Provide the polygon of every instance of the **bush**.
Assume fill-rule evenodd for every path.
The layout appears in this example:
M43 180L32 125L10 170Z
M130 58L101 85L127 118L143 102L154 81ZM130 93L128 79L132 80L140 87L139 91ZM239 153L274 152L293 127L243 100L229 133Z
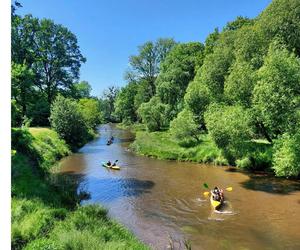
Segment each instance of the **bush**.
M234 163L234 159L240 158L244 156L248 150L247 145L245 142L251 138L252 131L250 125L251 121L248 111L240 106L228 106L217 104L212 104L209 108L205 115L205 120L209 133L216 144L219 148L223 150L225 157L228 159L229 163Z
M279 139L275 141L274 150L273 164L273 168L277 176L295 177L299 176L300 172L300 133L291 134L287 133L282 135Z
M103 114L100 109L100 105L98 101L99 100L94 99L84 98L79 100L79 108L82 115L88 128L92 129L96 129L97 125L99 125L102 119L103 120L104 119Z
M180 112L176 118L171 122L170 127L170 131L174 138L180 141L193 140L199 141L198 135L199 131L199 126L194 120L192 112L188 110L184 109L184 110Z
M55 100L51 106L51 113L50 118L51 126L59 135L63 139L70 145L75 148L79 147L86 143L89 137L88 129L85 123L84 117L80 111L77 103L73 100L64 97L59 95Z

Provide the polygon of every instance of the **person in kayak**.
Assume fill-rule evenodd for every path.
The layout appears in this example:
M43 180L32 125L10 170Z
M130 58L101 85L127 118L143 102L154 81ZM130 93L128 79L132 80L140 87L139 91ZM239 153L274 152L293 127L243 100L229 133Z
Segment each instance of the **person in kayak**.
M214 200L222 202L224 201L224 195L223 190L218 188L219 187L215 187L212 191L211 189L211 193L213 200Z
M116 164L118 161L119 160L115 160L115 161L112 165L112 166L116 166Z
M111 161L108 161L107 164L107 166L111 166L112 165Z

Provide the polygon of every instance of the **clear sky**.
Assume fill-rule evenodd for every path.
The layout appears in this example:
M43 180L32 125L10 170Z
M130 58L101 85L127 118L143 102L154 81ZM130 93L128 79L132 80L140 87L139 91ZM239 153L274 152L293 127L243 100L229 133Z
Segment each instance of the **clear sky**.
M81 67L81 80L87 80L93 88L92 95L99 96L106 87L110 85L125 86L123 78L125 71L128 67L128 57L137 53L137 46L147 41L162 38L170 37L180 42L198 41L203 42L207 36L216 27L222 28L228 21L232 21L239 15L250 17L256 17L272 0L105 0L47 0L19 0L24 7L18 10L19 14L31 13L38 18L49 18L69 28L77 37L83 55L87 58L87 62Z

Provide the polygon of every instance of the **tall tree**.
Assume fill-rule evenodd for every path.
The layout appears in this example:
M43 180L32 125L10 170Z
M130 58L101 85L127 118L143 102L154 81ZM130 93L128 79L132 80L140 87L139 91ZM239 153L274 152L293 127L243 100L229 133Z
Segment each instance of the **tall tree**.
M170 104L173 110L176 110L180 111L180 106L183 107L183 97L187 87L190 81L194 78L196 66L201 66L203 59L203 53L204 47L201 43L191 42L192 43L180 44L176 45L169 53L161 64L161 69L160 73L157 78L156 83L156 94L159 96L163 103Z
M115 110L114 105L115 102L118 94L119 92L119 88L115 86L111 86L104 90L103 95L102 107L103 107L105 115L105 119L109 121L114 121L113 114Z
M79 78L79 71L81 64L87 60L81 55L76 36L66 28L59 24L55 24L52 20L35 18L30 15L27 15L23 18L17 18L12 21L12 60L15 62L20 64L25 63L35 74L36 78L34 82L39 89L46 94L48 103L50 104L61 89L70 89L75 80Z
M159 68L160 62L164 60L165 57L170 50L175 44L175 41L172 39L159 39L155 42L149 41L139 47L138 50L139 51L138 55L130 56L129 61L131 68L128 74L126 75L138 81L142 79L146 80L149 85L151 96L155 95L155 80L159 72Z

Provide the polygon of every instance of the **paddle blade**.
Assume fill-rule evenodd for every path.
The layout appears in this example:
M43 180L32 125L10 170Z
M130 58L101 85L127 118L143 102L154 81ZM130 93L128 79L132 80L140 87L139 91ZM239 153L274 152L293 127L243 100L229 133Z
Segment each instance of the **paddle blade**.
M210 189L209 188L207 183L206 183L203 184L204 188Z
M234 189L232 187L228 187L227 186L226 191L232 191Z
M206 197L208 197L210 193L211 192L205 192L202 194Z

